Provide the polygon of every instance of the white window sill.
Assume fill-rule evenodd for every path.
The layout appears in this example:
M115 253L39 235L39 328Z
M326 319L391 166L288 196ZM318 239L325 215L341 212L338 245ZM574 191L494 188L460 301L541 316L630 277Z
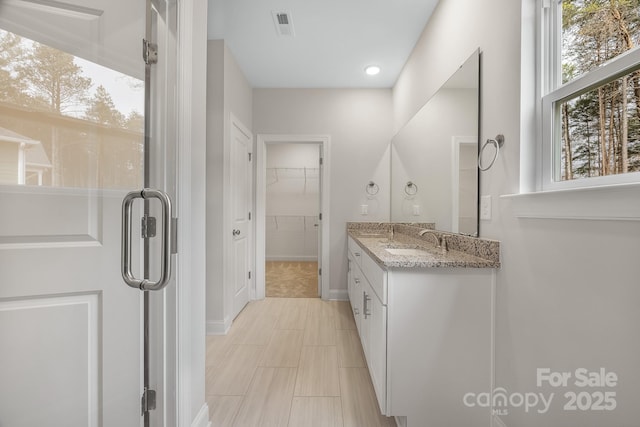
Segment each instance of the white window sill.
M509 200L515 216L521 218L601 220L628 220L636 221L640 220L640 183L630 183L593 187L558 190L505 195L500 196L501 199Z

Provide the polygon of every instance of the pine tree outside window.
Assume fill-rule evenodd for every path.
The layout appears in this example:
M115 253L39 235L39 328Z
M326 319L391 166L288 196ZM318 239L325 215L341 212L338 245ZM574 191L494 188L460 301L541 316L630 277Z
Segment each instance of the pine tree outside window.
M0 185L13 185L76 188L126 189L140 187L143 179L144 139L144 81L46 44L0 28Z
M543 0L541 35L542 108L540 121L543 141L539 183L542 190L595 186L633 182L640 182L640 48L640 0Z

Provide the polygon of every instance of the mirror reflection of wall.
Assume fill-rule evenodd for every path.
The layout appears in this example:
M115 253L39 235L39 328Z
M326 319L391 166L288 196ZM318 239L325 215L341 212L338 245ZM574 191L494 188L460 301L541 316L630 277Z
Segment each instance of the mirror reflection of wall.
M478 196L477 164L478 146L477 138L459 138L454 141L454 148L453 181L454 185L452 191L454 208L452 214L452 229L449 231L470 235L477 233L478 217L478 208L477 204ZM457 200L457 207L455 197L456 193L458 195ZM457 183L455 176L457 170Z
M479 79L479 53L477 50L397 134L392 141L391 168L391 220L395 222L434 222L438 230L477 235L478 177L476 162L478 149ZM415 189L407 189L407 183L415 184Z
M319 207L319 146L312 144L286 144L271 144L267 145L266 216L266 260L316 261L318 253L317 218Z

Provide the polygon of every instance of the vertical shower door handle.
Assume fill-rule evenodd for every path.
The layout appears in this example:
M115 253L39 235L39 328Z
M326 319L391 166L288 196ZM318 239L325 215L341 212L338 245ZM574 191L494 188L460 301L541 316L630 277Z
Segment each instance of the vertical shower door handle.
M122 208L122 237L121 260L121 270L123 279L130 287L137 288L144 291L151 290L161 290L167 285L171 277L172 232L172 206L171 201L168 195L160 190L152 189L144 189L131 192L126 195L123 201ZM162 240L161 263L161 271L160 278L155 282L145 278L141 279L134 277L131 268L132 230L132 222L133 202L139 198L145 200L153 198L160 200L162 208L162 219L161 236Z

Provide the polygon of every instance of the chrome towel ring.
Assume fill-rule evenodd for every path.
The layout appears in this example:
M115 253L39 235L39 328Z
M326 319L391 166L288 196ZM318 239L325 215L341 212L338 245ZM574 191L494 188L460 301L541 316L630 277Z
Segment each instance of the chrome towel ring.
M488 139L482 146L479 153L478 158L478 166L481 171L486 171L491 168L497 159L499 155L500 148L504 146L504 135L499 134L493 139ZM491 161L487 167L483 167L482 158L483 153L486 147L491 144L495 146L495 153Z
M406 185L405 186L404 190L407 195L412 196L418 193L418 186L414 183L412 181L408 181Z
M365 190L367 194L372 196L377 194L379 191L379 187L375 182L371 181L365 186Z

